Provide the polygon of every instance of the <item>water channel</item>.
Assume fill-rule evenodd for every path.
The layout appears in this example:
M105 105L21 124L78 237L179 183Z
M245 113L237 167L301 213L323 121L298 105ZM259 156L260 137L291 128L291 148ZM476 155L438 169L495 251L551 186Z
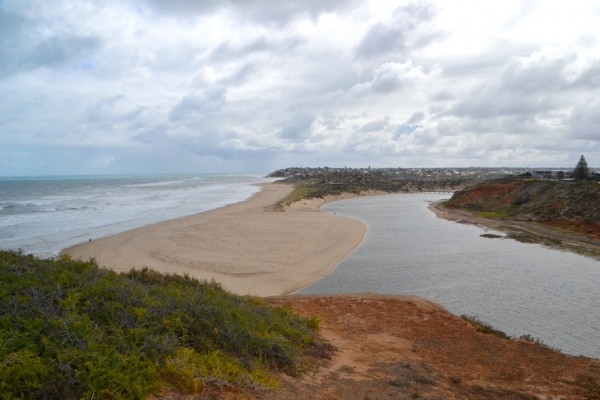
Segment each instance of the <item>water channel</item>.
M440 219L427 208L430 203L450 196L435 194L399 194L356 198L326 204L322 209L327 212L345 215L360 219L367 225L368 231L362 243L336 266L332 272L299 291L303 293L373 292L417 295L442 305L452 313L474 315L493 326L513 336L530 335L566 353L600 358L600 262L588 257L549 248L542 245L521 243L510 239L493 239L481 237L484 232L502 234L479 227Z

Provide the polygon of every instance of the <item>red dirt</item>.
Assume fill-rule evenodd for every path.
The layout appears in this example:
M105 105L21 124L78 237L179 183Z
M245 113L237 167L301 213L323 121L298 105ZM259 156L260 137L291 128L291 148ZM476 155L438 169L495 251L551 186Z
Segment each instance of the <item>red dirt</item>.
M438 305L416 297L373 294L292 296L266 299L272 304L289 306L301 314L322 316L320 335L339 349L330 360L315 372L301 379L287 379L282 392L265 398L281 399L288 398L374 399L379 398L417 398L415 392L425 398L466 399L528 399L532 394L542 399L556 398L582 399L600 395L600 360L565 355L536 343L519 340L505 340L492 335L480 333L471 325ZM586 391L581 385L586 378L596 382L595 392Z
M566 229L583 235L591 239L600 239L600 185L588 182L584 183L567 183L538 180L502 180L500 181L485 182L466 190L457 192L450 200L445 203L445 207L484 212L493 212L507 214L509 219L522 220L527 220L555 228Z
M298 295L267 298L267 302L276 306L287 306L306 316L322 316L319 337L338 348L331 353L331 359L315 359L317 364L301 377L295 378L282 375L282 390L265 392L240 392L214 391L195 398L254 399L280 400L285 399L409 399L413 398L442 399L600 399L600 360L566 355L536 343L515 339L509 340L477 332L474 326L436 304L416 297L364 293L335 295Z

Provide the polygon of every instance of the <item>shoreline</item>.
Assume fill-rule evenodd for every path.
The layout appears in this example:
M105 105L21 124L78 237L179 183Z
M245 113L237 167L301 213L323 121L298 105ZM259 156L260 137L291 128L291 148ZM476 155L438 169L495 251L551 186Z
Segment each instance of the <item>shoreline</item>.
M366 225L357 219L323 212L319 207L329 202L360 196L386 194L373 191L358 195L349 193L335 196L302 200L285 207L281 210L268 209L294 189L292 185L276 183L259 184L261 190L246 200L211 210L126 231L63 249L59 252L80 259L95 258L98 264L119 272L145 267L165 273L187 274L198 279L215 280L234 293L264 296L285 295L301 289L332 270L336 264L361 243L367 230Z
M600 247L597 243L598 241L576 233L556 229L529 221L519 221L500 218L486 218L475 215L466 210L450 209L444 206L443 203L433 203L427 208L431 211L439 218L460 223L466 223L497 230L508 234L505 237L526 243L533 243L542 244L554 248L575 253L600 260Z

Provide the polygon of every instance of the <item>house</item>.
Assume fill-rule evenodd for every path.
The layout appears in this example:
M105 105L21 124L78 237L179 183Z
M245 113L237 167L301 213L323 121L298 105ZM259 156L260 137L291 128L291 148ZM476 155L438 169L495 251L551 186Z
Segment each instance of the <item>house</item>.
M552 171L550 170L537 170L531 172L532 176L532 177L537 178L548 179L552 177Z
M561 171L563 175L563 178L570 178L574 175L572 170L537 170L530 173L532 173L532 177L536 178L547 179L557 179L559 175Z
M560 172L564 173L563 174L563 179L568 178L572 178L573 176L573 170L555 170L553 171L552 172L552 177L554 178L558 178Z

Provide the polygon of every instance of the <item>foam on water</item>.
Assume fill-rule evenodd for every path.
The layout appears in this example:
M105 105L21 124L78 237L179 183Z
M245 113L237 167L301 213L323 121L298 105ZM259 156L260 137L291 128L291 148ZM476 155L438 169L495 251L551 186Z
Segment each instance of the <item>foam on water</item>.
M61 249L80 242L101 237L142 226L209 210L246 199L259 190L253 183L273 181L263 175L239 174L218 175L116 176L33 178L0 178L0 248L22 248L25 252L43 256L56 255Z

